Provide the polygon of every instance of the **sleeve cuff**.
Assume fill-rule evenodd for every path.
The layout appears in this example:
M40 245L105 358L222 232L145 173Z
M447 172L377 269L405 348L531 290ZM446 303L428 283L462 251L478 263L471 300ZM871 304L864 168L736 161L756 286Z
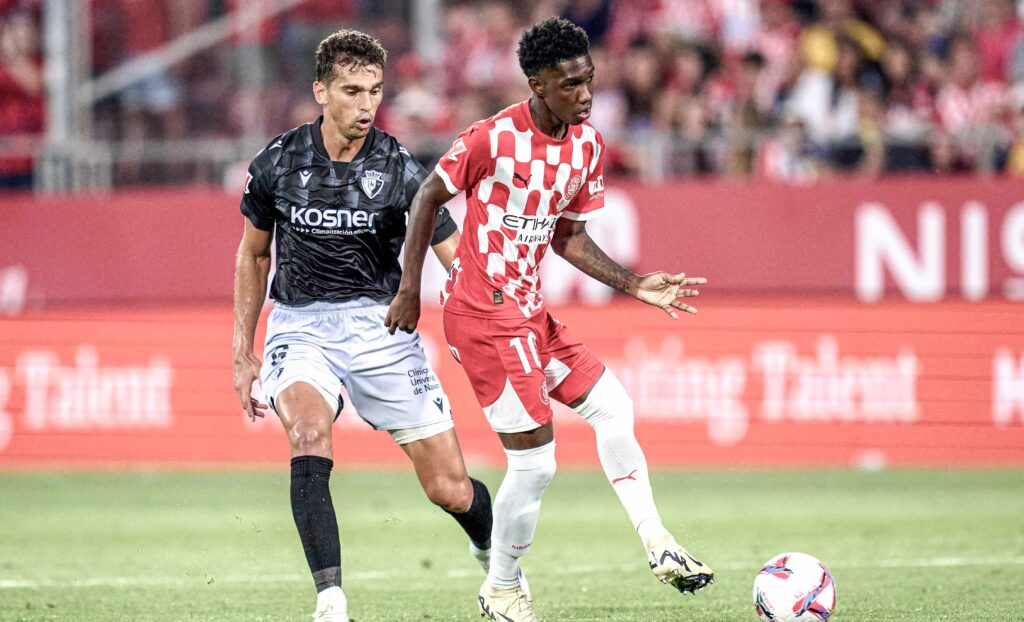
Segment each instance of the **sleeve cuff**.
M244 205L241 210L242 213L252 224L256 228L263 231L272 232L274 229L275 221L271 218L267 218L259 215Z
M578 221L588 221L595 218L601 214L604 208L603 207L583 213L568 211L562 211L561 217L569 220Z
M453 195L461 194L462 190L456 187L447 173L443 168L439 162L435 167L435 171L445 184L447 190Z

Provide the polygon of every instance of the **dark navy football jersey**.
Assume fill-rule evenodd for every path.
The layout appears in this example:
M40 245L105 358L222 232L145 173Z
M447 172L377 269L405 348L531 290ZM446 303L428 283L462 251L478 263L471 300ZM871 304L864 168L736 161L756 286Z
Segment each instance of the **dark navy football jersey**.
M428 172L393 136L372 127L362 148L350 163L332 162L325 151L320 128L321 120L305 124L276 137L250 163L240 210L258 229L275 232L276 268L270 296L283 304L301 306L318 301L341 302L364 296L385 304L395 296L401 277L399 255L405 234L410 203ZM444 207L438 217L432 244L444 241L458 228Z

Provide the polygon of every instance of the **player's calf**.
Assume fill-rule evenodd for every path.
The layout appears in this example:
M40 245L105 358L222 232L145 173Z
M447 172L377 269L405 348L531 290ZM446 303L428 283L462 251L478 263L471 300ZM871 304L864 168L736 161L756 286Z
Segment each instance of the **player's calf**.
M460 501L467 510L460 512L440 506L450 514L463 529L469 538L471 554L484 565L481 556L489 560L491 531L493 523L492 507L490 493L483 483L473 478L469 478L471 496L466 500Z

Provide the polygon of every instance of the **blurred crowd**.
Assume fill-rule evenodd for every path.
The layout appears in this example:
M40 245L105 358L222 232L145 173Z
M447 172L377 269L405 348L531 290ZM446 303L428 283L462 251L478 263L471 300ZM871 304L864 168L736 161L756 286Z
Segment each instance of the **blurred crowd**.
M417 57L413 41L413 0L309 0L225 42L150 76L95 106L93 138L143 144L147 141L270 136L318 115L312 97L313 51L321 37L342 26L359 27L379 37L391 53L379 125L401 138L424 162L438 157L461 128L529 95L513 51L523 26L556 13L583 25L591 37L598 87L592 120L608 142L608 167L620 175L652 178L708 174L807 183L833 174L879 175L894 172L1024 174L1024 0L601 0L443 1L440 18L442 54L438 59ZM89 0L92 35L91 70L97 75L239 8L267 10L272 0ZM41 132L43 126L42 78L39 48L39 0L0 0L0 138ZM165 173L123 166L119 174L126 180L155 181Z
M532 13L517 12L506 3L452 5L445 11L446 60L443 69L444 95L430 98L432 106L401 106L405 92L437 93L436 81L418 82L397 72L404 82L391 104L398 121L418 128L423 121L406 118L427 115L428 127L451 132L472 118L522 96L522 80L510 51L523 24L556 12L587 28L598 73L593 123L607 137L611 167L622 174L645 177L709 174L762 177L799 184L842 171L870 175L901 171L952 173L972 171L1024 173L1024 2L1009 0L577 0L534 3Z

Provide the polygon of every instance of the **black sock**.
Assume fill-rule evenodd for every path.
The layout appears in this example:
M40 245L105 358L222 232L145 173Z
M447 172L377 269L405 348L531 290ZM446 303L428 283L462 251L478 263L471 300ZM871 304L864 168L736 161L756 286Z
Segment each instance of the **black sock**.
M474 493L471 506L468 511L461 513L448 512L459 524L464 530L477 548L484 549L490 548L490 540L493 521L491 499L489 492L485 485L476 479L470 478Z
M329 479L333 464L332 460L316 456L299 456L291 459L291 502L293 516L318 593L332 586L341 587L340 550L340 541L336 517L329 488Z

